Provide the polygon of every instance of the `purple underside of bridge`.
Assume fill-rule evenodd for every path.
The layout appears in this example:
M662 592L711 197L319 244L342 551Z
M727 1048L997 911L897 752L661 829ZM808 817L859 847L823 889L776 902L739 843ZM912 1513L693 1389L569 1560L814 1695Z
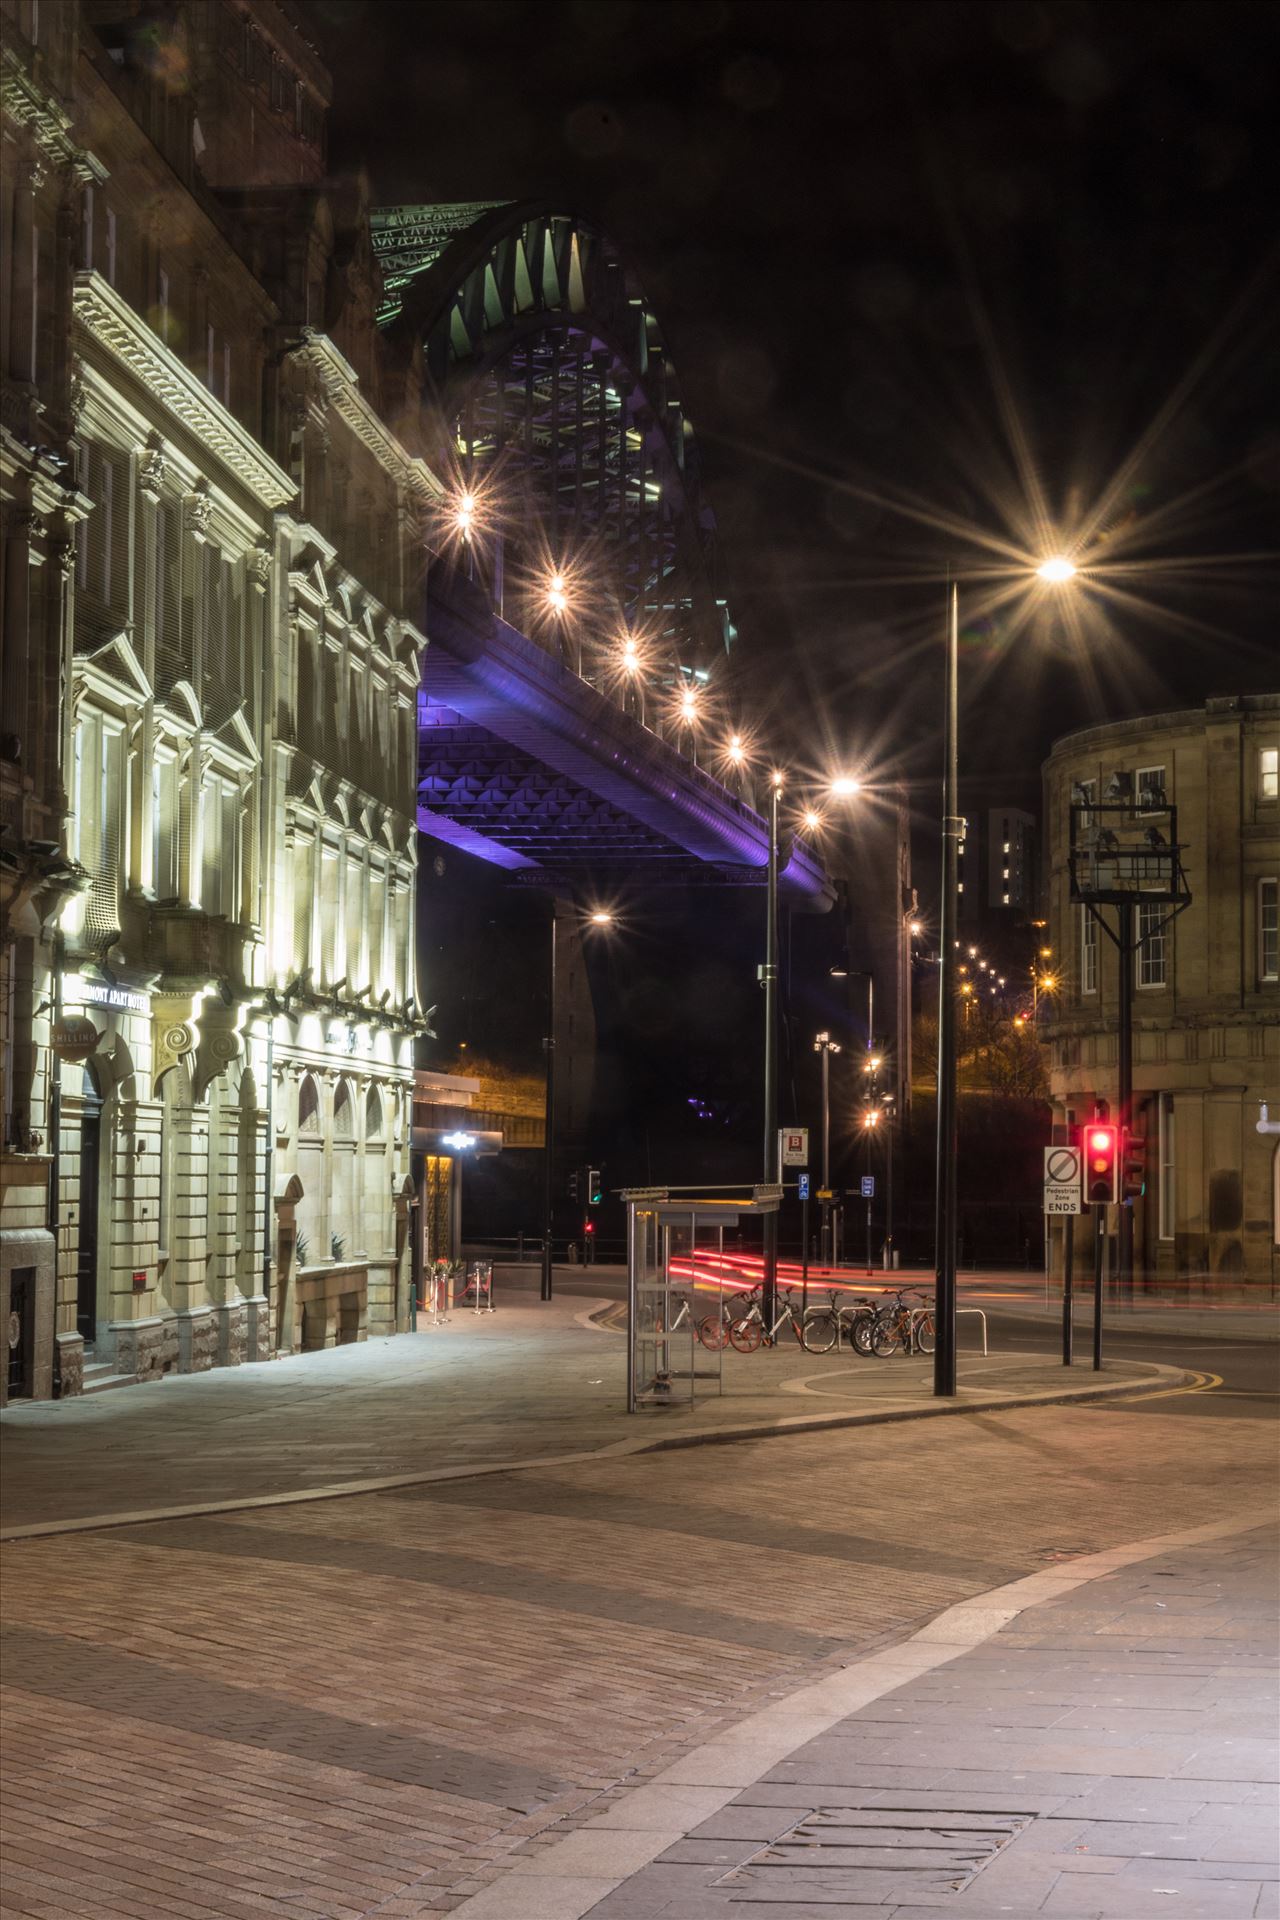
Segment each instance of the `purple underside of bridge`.
M695 878L699 864L748 882L765 878L768 826L760 815L534 642L493 615L478 599L459 607L437 592L428 608L424 703L420 711L420 825L424 833L512 871L625 868L651 880ZM794 845L780 880L793 905L823 912L834 900L830 881L802 843Z

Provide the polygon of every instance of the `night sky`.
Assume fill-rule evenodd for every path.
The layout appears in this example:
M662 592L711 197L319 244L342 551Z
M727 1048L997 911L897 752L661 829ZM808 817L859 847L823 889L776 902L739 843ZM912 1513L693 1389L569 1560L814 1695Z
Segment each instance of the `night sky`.
M334 173L367 167L380 202L548 196L602 220L634 264L662 325L702 449L748 704L778 744L827 737L829 758L917 779L922 817L933 811L945 569L991 571L984 534L1031 551L1027 504L1038 485L1049 517L1068 532L1106 496L1090 555L1099 568L1070 628L1044 602L1022 619L1016 602L984 617L990 580L967 584L963 773L993 777L1007 797L1036 803L1039 764L1052 740L1075 724L1280 684L1275 655L1277 456L1275 405L1278 10L1269 5L913 4L547 4L478 0L455 6L316 0L305 9L337 76L330 149ZM1130 567L1120 600L1101 584L1113 559Z

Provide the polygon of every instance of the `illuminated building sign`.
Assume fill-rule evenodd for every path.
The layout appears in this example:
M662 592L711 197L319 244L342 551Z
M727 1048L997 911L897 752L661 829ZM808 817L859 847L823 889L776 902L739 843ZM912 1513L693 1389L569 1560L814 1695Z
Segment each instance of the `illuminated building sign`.
M140 992L120 986L85 979L79 976L70 976L65 983L65 994L68 1001L147 1015L151 1009L148 996Z
M442 1135L442 1144L456 1151L461 1151L472 1148L476 1143L476 1137L472 1134L461 1132L453 1132Z

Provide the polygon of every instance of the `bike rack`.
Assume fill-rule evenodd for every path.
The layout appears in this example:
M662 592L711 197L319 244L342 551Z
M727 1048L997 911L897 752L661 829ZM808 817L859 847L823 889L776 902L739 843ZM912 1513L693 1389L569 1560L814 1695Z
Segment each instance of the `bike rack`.
M982 1320L982 1351L985 1358L988 1354L987 1319L985 1310L975 1307L956 1307L957 1317L961 1314L975 1314ZM917 1307L911 1309L913 1349L915 1344L915 1328L917 1317L934 1312L934 1307Z

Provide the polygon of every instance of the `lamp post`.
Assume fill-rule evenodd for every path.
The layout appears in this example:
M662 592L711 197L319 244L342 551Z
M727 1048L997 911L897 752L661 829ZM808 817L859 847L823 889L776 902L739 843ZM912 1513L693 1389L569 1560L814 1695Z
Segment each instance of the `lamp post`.
M958 588L953 582L948 594L944 681L942 812L942 859L939 934L940 957L935 1185L935 1302L936 1338L933 1394L938 1397L954 1397L956 1390L957 1114L956 1103L956 970L958 902L958 845L965 826L958 813ZM1077 571L1072 561L1061 555L1046 559L1036 571L1048 585L1064 585Z
M776 772L771 778L769 796L766 925L766 957L759 974L765 997L763 1180L765 1184L781 1181L776 1068L777 1036L779 816L782 776ZM772 1327L776 1318L777 1244L777 1210L764 1214L763 1237L762 1312L766 1328Z
M545 1054L543 1223L540 1299L549 1302L553 1296L553 1271L552 1246L555 1098L556 995L557 981L557 901L553 895L551 902L547 1033L544 1040Z
M543 1224L540 1299L548 1302L553 1296L552 1230L554 1207L554 1185L556 1011L558 903L554 895L551 901L547 1033L544 1040L546 1059L544 1110ZM591 911L586 917L588 926L605 927L614 925L615 917L612 911L602 908Z
M829 1159L830 1137L829 1070L831 1056L841 1051L840 1044L832 1040L828 1031L817 1034L813 1048L821 1056L822 1096L822 1184L821 1211L821 1257L825 1265L830 1259L829 1237L830 1233L830 1166Z

